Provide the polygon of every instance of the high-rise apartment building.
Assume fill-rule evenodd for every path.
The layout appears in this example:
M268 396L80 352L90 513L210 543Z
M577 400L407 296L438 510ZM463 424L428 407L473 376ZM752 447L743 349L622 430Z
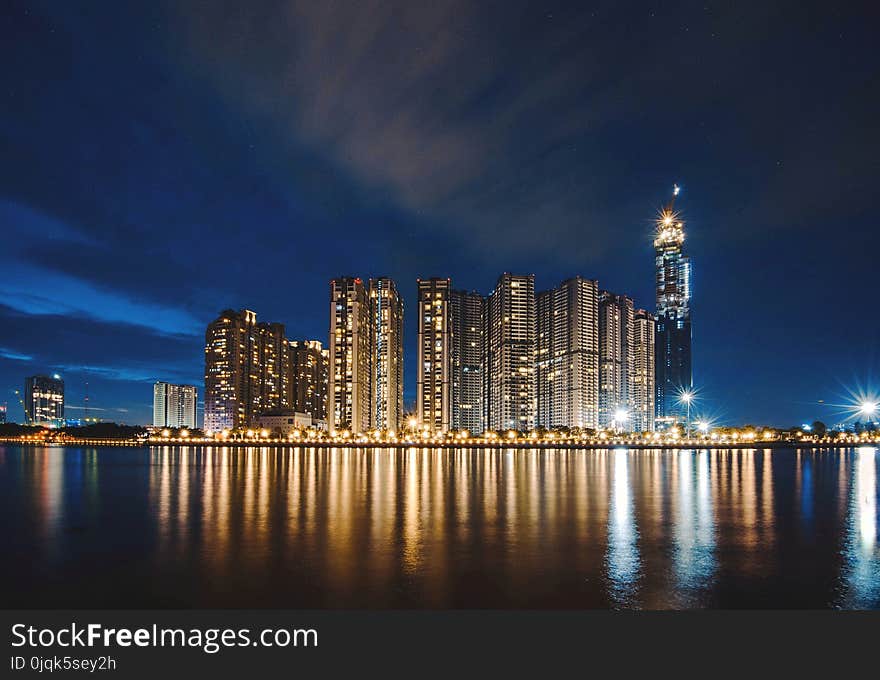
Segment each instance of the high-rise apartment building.
M289 341L290 367L289 380L291 395L288 401L290 409L296 412L309 414L313 421L324 422L326 418L329 350L322 348L322 342L315 340Z
M657 220L654 244L656 256L656 323L655 346L656 372L655 389L657 418L684 418L685 409L680 394L693 388L691 348L692 341L691 320L691 264L689 258L683 254L684 224L679 215L674 209L674 201L680 189L675 185L672 200L660 213Z
M398 431L402 425L403 409L403 303L394 281L386 276L369 280L369 298L371 322L371 416L368 428L387 431Z
M205 431L212 432L249 426L256 423L259 415L268 409L287 407L289 388L287 381L289 354L282 324L257 323L255 312L248 310L226 310L209 325L206 332L205 359Z
M25 385L25 410L29 424L53 427L60 427L64 425L64 381L57 375L50 376L42 375L37 375L26 378Z
M361 278L341 277L330 282L329 374L328 387L328 426L331 432L339 430L349 430L356 433L370 429L371 411L371 336L372 318L367 290Z
M534 427L536 406L535 384L536 318L534 276L505 273L499 278L495 288L486 301L484 320L484 410L486 428L493 430L529 430Z
M577 277L564 281L559 287L537 294L537 348L536 365L537 425L550 429L562 427L588 429L596 429L599 423L599 300L598 283L594 280Z
M630 373L632 382L630 388L631 414L630 426L634 432L654 431L655 405L655 321L653 315L641 309L634 312L633 349L633 369Z
M185 428L197 428L197 387L190 385L181 385L158 381L154 385L153 422L154 427Z
M432 278L417 280L418 306L418 347L416 416L419 428L433 432L444 432L450 430L452 423L452 400L453 344L451 310L451 281L447 278Z
M270 409L285 408L289 407L290 389L290 368L289 345L283 324L277 323L257 324L259 354L258 367L258 377L259 389L254 414L256 416Z
M629 387L632 383L633 357L633 331L634 311L632 299L624 295L619 295L601 290L599 298L599 427L631 428L631 400Z
M483 366L484 344L484 297L478 293L458 290L452 290L450 297L451 341L451 427L455 430L467 430L474 435L484 432L484 385Z

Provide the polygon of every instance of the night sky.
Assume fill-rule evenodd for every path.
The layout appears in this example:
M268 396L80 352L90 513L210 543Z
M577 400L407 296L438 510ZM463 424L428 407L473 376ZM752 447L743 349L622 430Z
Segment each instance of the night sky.
M500 272L535 273L539 291L577 274L599 279L602 287L632 295L637 306L654 310L652 218L677 181L694 271L694 371L701 399L695 409L722 422L796 423L840 419L829 403L843 403L849 392L880 387L877 202L880 173L880 72L876 43L877 13L854 3L698 3L339 2L5 2L0 17L0 403L8 400L11 419L23 419L13 393L29 374L60 372L67 382L67 417L81 415L86 380L95 416L132 423L150 422L154 379L191 382L202 386L204 327L225 307L254 309L260 320L284 322L290 338L327 338L329 279L342 274L394 276L406 297L406 401L415 398L415 277L451 276L455 286L489 292Z

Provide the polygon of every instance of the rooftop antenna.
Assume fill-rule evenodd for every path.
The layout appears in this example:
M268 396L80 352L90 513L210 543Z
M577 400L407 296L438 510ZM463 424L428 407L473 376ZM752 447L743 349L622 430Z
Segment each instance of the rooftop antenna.
M666 209L670 212L673 212L674 205L675 199L678 195L681 189L678 184L673 184L673 190L672 195Z
M84 421L88 424L89 416L89 401L88 386L89 384L87 380L85 383L84 412Z

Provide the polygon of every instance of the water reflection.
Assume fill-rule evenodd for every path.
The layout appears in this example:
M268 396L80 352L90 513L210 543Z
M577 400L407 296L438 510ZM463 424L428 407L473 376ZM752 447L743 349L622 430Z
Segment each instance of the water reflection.
M676 472L678 483L674 497L675 513L673 563L676 585L674 592L678 594L677 607L690 608L700 605L705 592L712 582L715 569L715 530L712 504L709 453L706 449L701 451L681 450L675 456Z
M852 492L849 498L849 514L844 552L843 591L840 606L847 608L863 608L877 606L878 581L877 516L877 488L876 465L877 450L873 447L861 447L856 450L851 476Z
M629 452L625 449L616 449L611 453L612 461L612 486L610 510L608 520L608 533L607 568L610 594L615 606L637 605L637 586L640 564L638 545L638 533L632 506L631 483L629 477Z
M148 449L0 448L0 512L17 519L1 529L11 558L0 563L2 604L36 606L376 607L612 607L627 608L880 606L880 561L878 557L876 451L738 450L641 451L366 449L166 447Z

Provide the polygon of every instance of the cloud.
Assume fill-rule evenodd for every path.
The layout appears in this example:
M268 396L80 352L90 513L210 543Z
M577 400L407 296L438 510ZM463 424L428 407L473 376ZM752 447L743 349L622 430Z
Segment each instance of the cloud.
M611 230L596 207L617 162L597 154L603 128L625 104L617 87L595 57L597 50L610 45L598 35L599 20L569 21L562 11L554 22L542 11L530 12L517 5L482 5L464 2L418 3L363 2L358 4L281 2L231 13L216 4L185 16L194 57L232 104L276 125L283 139L307 145L355 177L375 195L382 195L434 227L438 224L477 251L490 246L505 253L521 253L523 246L551 252L566 243L565 257L596 257ZM540 230L543 238L535 243L534 230ZM526 31L520 23L537 22Z
M7 348L0 347L0 357L11 360L17 361L21 361L25 362L32 361L32 357L26 354L7 349Z

